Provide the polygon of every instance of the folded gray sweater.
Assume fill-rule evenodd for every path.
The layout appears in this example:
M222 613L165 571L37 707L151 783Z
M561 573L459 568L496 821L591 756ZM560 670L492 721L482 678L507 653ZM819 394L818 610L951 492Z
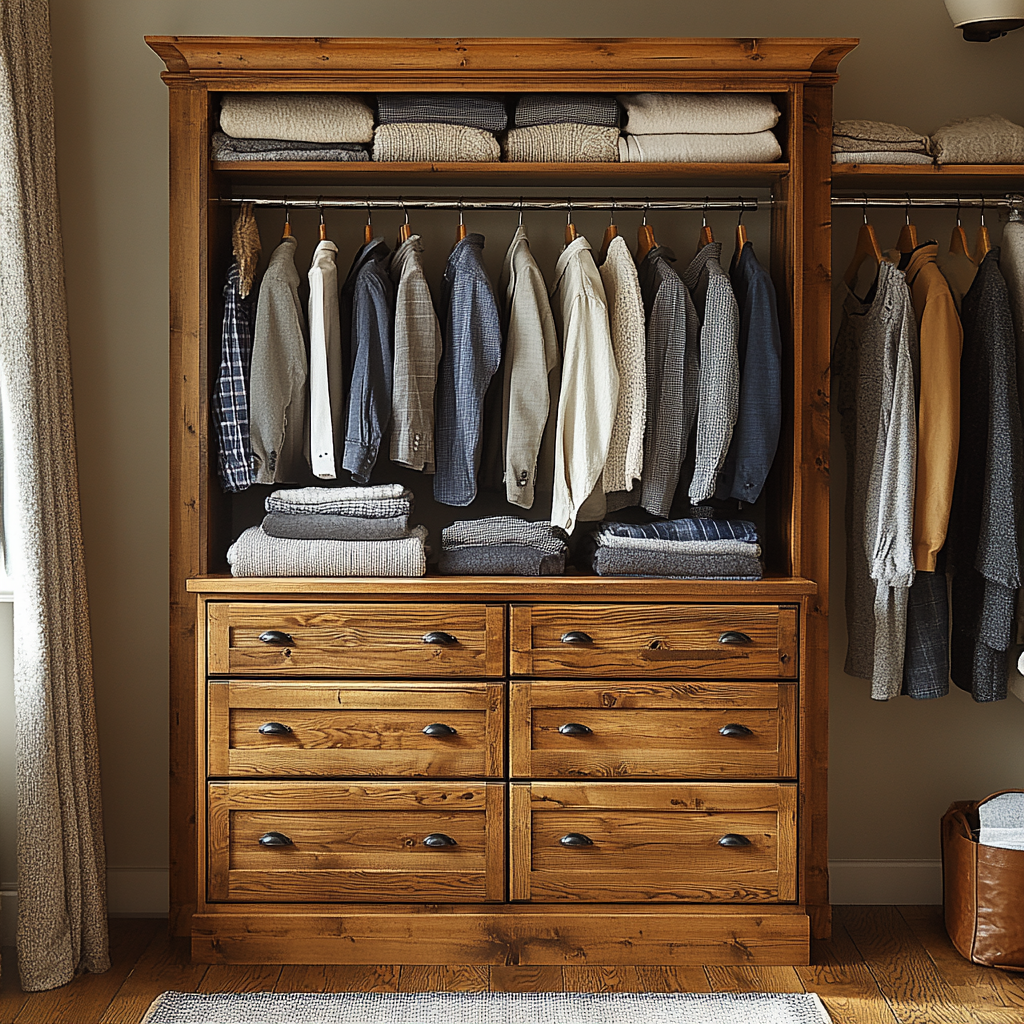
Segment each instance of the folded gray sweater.
M270 537L259 527L252 527L244 531L228 550L227 558L233 577L286 576L342 577L349 576L376 577L423 576L426 570L425 541L428 532L423 526L416 526L408 538L376 541L304 540Z
M295 515L338 515L365 518L387 518L412 514L413 493L398 483L334 488L322 487L308 487L273 491L265 501L266 512Z
M600 575L650 576L695 579L760 579L763 575L763 566L758 558L740 555L694 555L672 554L664 552L604 547L597 547L592 560L593 569Z
M409 515L381 518L357 517L338 515L268 513L261 524L264 532L273 537L297 539L355 540L387 540L400 539L409 536Z
M567 547L565 535L548 521L530 521L511 516L497 516L473 520L456 521L442 530L442 548L446 550L487 545L518 545L535 548L548 553L556 554L564 552Z
M278 140L235 138L221 132L215 132L211 142L213 160L225 162L260 161L317 161L364 162L370 160L367 145L360 143L307 143Z
M220 119L220 128L225 134L239 138L287 140L316 143L369 143L373 137L373 113L370 107L355 97L339 93L232 93L222 95Z
M445 550L441 552L438 563L438 571L443 574L454 575L523 575L527 576L560 575L564 573L565 563L565 552L553 553L518 544L503 545L487 545Z

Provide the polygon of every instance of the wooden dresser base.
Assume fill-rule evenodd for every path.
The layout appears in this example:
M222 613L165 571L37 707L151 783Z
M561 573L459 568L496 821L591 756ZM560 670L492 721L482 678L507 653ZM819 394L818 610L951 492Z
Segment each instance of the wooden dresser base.
M344 909L325 908L226 907L215 913L200 913L192 918L192 955L194 962L213 964L429 964L552 965L575 964L610 965L808 965L809 918L801 906L718 906L652 907L649 903L560 907L503 905L489 906L350 906Z

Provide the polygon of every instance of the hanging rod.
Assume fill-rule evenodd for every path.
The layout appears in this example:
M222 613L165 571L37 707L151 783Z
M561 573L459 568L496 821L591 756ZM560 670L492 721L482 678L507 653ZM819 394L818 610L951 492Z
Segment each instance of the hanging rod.
M956 195L892 195L884 196L854 195L832 196L831 203L833 207L887 207L904 208L908 207L979 208L993 209L998 208L1024 209L1024 194L1008 194L1001 196L985 196L978 193Z
M361 198L283 198L225 197L213 201L231 205L250 203L257 206L297 209L339 208L364 210L373 209L509 210L607 210L665 211L670 210L757 210L761 204L771 205L771 200L741 197L596 199L592 198L481 197L463 198L435 197L369 196Z

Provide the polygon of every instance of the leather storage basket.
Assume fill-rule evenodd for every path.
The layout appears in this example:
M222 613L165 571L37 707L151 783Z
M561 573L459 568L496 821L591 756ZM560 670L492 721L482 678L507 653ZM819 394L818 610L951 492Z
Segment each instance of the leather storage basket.
M955 802L942 818L944 912L946 929L956 949L966 958L978 964L1024 972L1024 852L981 845L973 838L979 826L978 807L997 793L977 802Z

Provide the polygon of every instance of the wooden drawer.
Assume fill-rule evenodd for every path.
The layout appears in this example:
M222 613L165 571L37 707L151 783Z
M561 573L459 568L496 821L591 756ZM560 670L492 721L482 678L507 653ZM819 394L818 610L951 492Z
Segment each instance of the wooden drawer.
M510 692L510 759L512 776L549 778L654 776L684 778L783 778L796 776L796 683L760 682L542 682L512 682Z
M795 785L727 783L698 784L605 782L591 783L539 783L511 783L510 836L511 897L515 900L605 902L664 901L715 903L783 902L796 900L797 792Z
M208 898L212 901L267 902L454 902L498 901L504 899L504 821L505 787L502 783L449 784L431 783L249 782L209 783L209 821ZM273 833L290 841L284 845L262 845L260 839ZM429 837L438 844L446 837L455 844L431 846L424 841Z
M750 678L795 678L797 673L797 609L775 605L722 604L710 605L662 604L540 604L512 606L511 673L536 676Z
M504 684L460 681L396 682L299 682L211 680L208 685L208 767L210 776L257 776L261 775L503 777L504 725Z
M211 602L208 606L208 665L210 674L382 677L448 677L457 676L499 677L504 674L505 612L503 605L426 603L264 602Z

